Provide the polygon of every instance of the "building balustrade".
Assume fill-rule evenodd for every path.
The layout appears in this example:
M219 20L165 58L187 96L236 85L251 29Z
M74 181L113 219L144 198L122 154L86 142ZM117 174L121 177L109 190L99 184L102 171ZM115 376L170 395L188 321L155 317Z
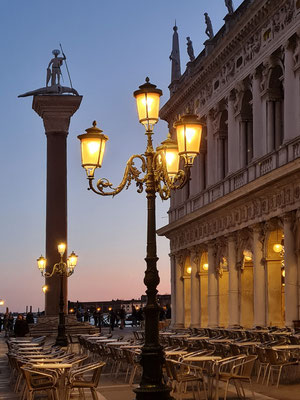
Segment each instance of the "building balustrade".
M169 213L169 223L173 222L194 211L215 201L223 196L232 192L265 175L286 164L291 162L300 157L300 139L297 138L282 145L276 150L269 153L262 157L252 161L250 164L234 173L231 174L221 181L207 188L196 195L191 197L182 203L170 208Z

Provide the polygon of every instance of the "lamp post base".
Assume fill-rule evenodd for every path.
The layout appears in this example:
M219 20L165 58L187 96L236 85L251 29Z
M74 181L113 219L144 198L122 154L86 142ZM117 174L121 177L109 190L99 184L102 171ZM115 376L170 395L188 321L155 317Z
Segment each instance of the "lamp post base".
M174 398L170 396L170 392L171 390L170 388L166 386L156 387L151 387L149 384L149 387L140 387L133 390L136 394L136 399L134 400L174 400Z
M63 347L67 347L68 345L68 341L67 337L65 333L65 318L63 310L63 306L61 306L61 310L59 314L59 315L58 334L56 340L55 345Z

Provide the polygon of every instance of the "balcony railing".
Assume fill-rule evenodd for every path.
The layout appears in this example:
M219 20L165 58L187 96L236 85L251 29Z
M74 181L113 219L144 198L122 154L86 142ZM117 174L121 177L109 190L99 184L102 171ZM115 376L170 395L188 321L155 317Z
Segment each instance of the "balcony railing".
M258 178L265 175L278 168L291 162L300 157L300 137L297 138L287 143L280 146L280 148L252 162L248 166L229 175L221 181L215 184L210 186L203 191L182 203L170 208L169 211L169 223L173 222L198 209L209 204L226 195L244 186Z

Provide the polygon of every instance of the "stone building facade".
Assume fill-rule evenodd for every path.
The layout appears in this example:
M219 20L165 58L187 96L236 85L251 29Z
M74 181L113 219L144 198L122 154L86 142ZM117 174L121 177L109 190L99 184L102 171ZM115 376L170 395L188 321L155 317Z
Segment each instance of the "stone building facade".
M169 211L169 223L157 232L170 240L172 311L172 323L174 327L231 326L293 326L293 321L299 320L300 286L300 0L245 0L233 14L225 16L225 24L215 36L204 44L205 48L194 61L188 63L183 75L171 73L170 98L161 110L161 118L168 122L171 134L176 135L172 125L183 113L192 112L200 117L204 125L199 154L191 171L191 181L180 191L173 193ZM173 35L178 35L176 26Z

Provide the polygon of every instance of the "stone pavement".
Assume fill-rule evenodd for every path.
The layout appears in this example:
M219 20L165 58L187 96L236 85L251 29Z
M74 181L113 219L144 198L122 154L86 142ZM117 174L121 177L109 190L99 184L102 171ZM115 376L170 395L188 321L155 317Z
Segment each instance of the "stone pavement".
M103 371L98 389L98 396L99 400L135 400L135 395L132 389L138 385L139 377L138 375L134 386L130 387L125 381L125 373L119 375L117 379L110 374L109 368ZM288 385L281 384L278 389L273 386L265 386L259 385L254 382L255 398L257 400L300 400L300 384ZM10 372L8 367L6 354L7 348L2 332L0 338L0 400L19 400L20 396L14 393L12 388L9 382ZM117 336L121 335L127 337L132 336L132 328L127 327L122 331L116 328L112 335ZM228 400L237 400L234 387L231 387L228 396ZM76 400L80 398L75 390L70 399ZM90 391L86 391L86 400L90 400L92 399ZM250 390L246 390L246 395L248 399L252 398ZM220 396L220 400L222 399L223 391L224 386L221 385ZM184 396L184 399L192 399L192 395L188 397ZM36 396L36 399L42 399L42 396Z

